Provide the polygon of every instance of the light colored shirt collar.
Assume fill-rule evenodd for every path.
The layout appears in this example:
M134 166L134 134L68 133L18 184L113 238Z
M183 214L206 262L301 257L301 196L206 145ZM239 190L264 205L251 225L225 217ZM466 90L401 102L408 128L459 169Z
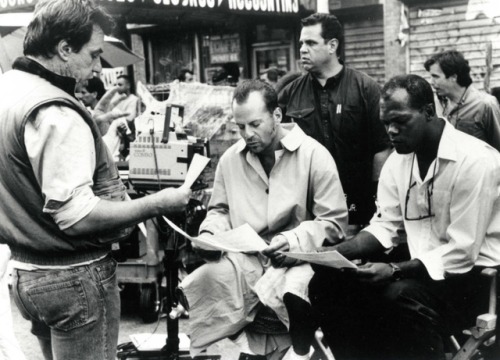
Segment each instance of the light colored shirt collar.
M300 127L295 125L291 129L280 141L283 148L290 152L293 152L297 150L303 142L306 136L306 135L300 128ZM244 139L240 139L236 145L237 147L236 152L242 152L247 149L246 143L245 143Z
M452 161L457 161L457 148L456 150L457 145L454 140L453 136L453 132L457 131L449 122L444 119L440 119L445 122L445 126L441 137L438 149L437 158L445 159Z

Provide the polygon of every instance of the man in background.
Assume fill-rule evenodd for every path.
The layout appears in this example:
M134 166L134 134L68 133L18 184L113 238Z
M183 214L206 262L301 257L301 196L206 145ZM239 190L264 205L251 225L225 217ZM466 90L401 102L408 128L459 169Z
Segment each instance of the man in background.
M191 83L195 81L194 73L190 70L185 68L181 70L177 78L180 82L186 82Z
M104 84L100 78L94 76L92 78L77 85L75 92L76 97L90 110L94 110L98 102L102 97L106 91Z
M431 83L437 95L436 107L438 116L443 116L457 129L483 140L500 151L500 108L496 98L484 92L478 91L472 84L470 73L470 67L468 62L461 53L455 50L448 50L435 55L426 61L424 65L431 77Z
M279 104L284 113L285 120L296 122L306 134L316 139L329 150L337 165L349 212L349 221L351 232L355 233L363 226L368 223L375 210L374 196L380 170L391 150L387 135L379 119L379 107L380 89L376 82L365 74L345 66L342 58L344 42L343 27L334 15L316 13L302 20L302 28L300 38L300 54L302 64L307 73L284 88L279 95Z
M135 119L139 114L139 98L131 92L131 85L130 78L126 75L120 75L117 79L116 92L109 105L108 111L114 113L120 112L128 114L123 119L119 118L110 123L110 129L113 131L107 131L105 140L111 150L114 159L117 161L126 159L129 153L130 142L135 141ZM123 125L127 126L125 129Z
M13 267L13 296L23 317L31 321L33 334L37 336L45 359L115 360L120 314L120 298L116 275L116 262L110 255L112 243L128 238L133 226L149 218L172 212L183 211L190 197L190 189L166 189L149 196L130 201L112 159L90 114L74 96L75 84L89 79L102 70L100 61L105 35L112 31L113 19L92 0L42 0L36 3L32 20L28 27L24 44L24 56L13 63L13 69L0 76L0 189L3 198L0 204L0 242L9 245Z

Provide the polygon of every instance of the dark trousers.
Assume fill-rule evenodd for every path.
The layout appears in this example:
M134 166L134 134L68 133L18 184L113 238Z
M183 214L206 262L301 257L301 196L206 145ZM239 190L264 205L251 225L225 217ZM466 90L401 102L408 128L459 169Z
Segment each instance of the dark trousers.
M423 359L428 360L445 358L444 340L452 334L474 325L476 316L488 311L488 281L479 274L482 269L476 268L466 274L450 277L441 281L404 279L379 285L372 285L359 282L353 274L319 266L310 284L310 297L313 309L323 331L327 342L337 360L389 360Z

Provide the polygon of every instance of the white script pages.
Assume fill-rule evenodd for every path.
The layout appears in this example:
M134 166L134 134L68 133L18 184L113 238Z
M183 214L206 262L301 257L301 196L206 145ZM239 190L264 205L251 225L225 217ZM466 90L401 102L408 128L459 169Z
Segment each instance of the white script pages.
M337 251L326 251L324 252L283 252L283 254L289 257L307 262L330 267L337 268L351 268L355 269L358 267L356 265L347 259Z
M245 224L236 228L223 233L214 235L211 237L206 237L200 238L191 236L186 233L166 217L162 217L166 222L170 226L176 231L200 247L207 250L218 250L230 252L260 252L268 246L266 242L247 224Z

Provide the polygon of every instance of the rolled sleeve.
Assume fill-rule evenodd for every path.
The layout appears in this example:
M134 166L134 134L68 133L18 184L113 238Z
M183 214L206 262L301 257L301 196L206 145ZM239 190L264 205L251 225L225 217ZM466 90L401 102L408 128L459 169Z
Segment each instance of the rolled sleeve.
M297 236L294 231L285 231L279 234L282 235L287 239L289 246L289 251L292 252L298 252L302 251L299 240Z
M378 186L377 195L377 210L370 222L370 225L362 230L370 233L387 249L397 245L399 241L398 231L404 229L404 222L401 207L400 192L398 188L397 182L391 171L392 168L400 169L400 165L392 164L396 161L394 156L390 156L386 163L382 169Z
M40 186L45 201L43 211L51 215L58 226L63 230L78 222L91 212L100 199L92 193L93 178L96 164L95 144L90 128L76 111L64 106L51 105L40 109L34 118L26 123L24 138L27 152L36 178Z

